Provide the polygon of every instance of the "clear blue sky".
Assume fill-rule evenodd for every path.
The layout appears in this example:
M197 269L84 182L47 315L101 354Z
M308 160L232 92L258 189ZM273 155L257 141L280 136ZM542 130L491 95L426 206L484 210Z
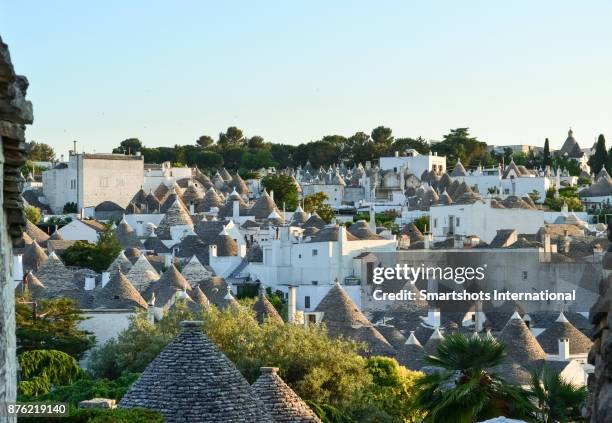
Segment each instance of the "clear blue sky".
M35 123L28 131L28 138L48 143L64 154L75 139L88 151L107 152L125 138L138 137L147 147L191 143L201 134L214 136L230 125L240 126L247 135L260 135L270 141L296 144L334 133L347 135L383 124L392 128L395 135L440 139L450 128L469 126L477 137L493 144L528 143L539 145L549 136L553 147L560 147L571 124L581 147L591 146L600 132L612 141L612 2L540 1L489 2L291 1L28 1L0 0L0 35L9 46L16 69L30 79L29 96L35 107Z

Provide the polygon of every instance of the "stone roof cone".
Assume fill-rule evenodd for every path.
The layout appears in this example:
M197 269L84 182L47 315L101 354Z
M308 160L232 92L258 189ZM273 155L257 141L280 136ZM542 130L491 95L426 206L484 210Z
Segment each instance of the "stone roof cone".
M119 406L123 408L135 408L139 407L160 411L168 423L179 422L239 422L250 423L254 422L271 423L275 422L251 387L232 363L202 332L202 322L198 321L181 322L181 332L149 365L120 401Z
M423 365L422 361L425 354L423 347L414 334L414 331L411 331L403 346L399 349L397 357L396 357L399 363L412 370L420 370Z
M115 233L122 247L127 248L135 247L138 248L142 247L142 244L138 238L136 232L130 224L126 220L124 216L115 231Z
M542 360L546 358L546 354L530 330L517 312L515 312L499 334L498 340L504 343L508 356L521 365L524 365L538 360Z
M257 219L265 219L274 211L280 214L279 210L278 210L274 201L270 195L264 190L263 194L256 200L254 205L250 208L249 214L254 216Z
M282 380L278 374L278 368L272 367L262 367L260 376L252 386L255 393L262 401L266 408L277 423L319 423L322 421L318 417L298 395Z
M144 296L148 298L154 294L159 307L163 307L169 304L178 291L184 291L191 292L191 286L187 281L180 273L173 264L161 275L161 276L158 280L150 284L144 293Z
M425 354L429 355L433 355L437 352L437 348L440 343L444 338L443 334L442 334L437 326L429 339L423 348Z
M35 239L31 244L26 247L23 256L22 260L23 266L25 271L31 270L36 272L45 264L48 259L47 255L40 245L39 245Z
M47 261L41 266L36 274L38 278L47 288L50 292L55 292L72 288L74 286L73 281L73 272L68 269L53 251L49 256Z
M102 288L96 296L95 301L96 307L102 307L112 309L124 309L139 307L147 310L147 303L126 276L119 269L115 276L111 278L109 282Z
M199 260L196 255L193 255L185 267L183 268L181 273L185 279L189 282L191 286L195 286L197 283L205 278L210 274L202 264Z
M345 336L368 344L369 348L368 352L374 355L395 355L395 350L383 336L371 323L361 311L338 282L329 291L318 305L315 311L319 312L323 312L323 321L327 326L328 331L331 337Z
M259 289L259 293L258 297L256 301L253 305L253 309L255 310L257 320L260 324L265 322L267 320L282 324L284 322L282 318L270 301L268 299L265 292L265 289L260 285Z
M139 292L143 292L151 283L158 280L160 276L144 255L141 255L133 265L127 274L128 278Z
M39 298L44 297L45 286L41 282L32 272L28 272L25 277L26 283L25 285L22 283L17 286L15 291L16 295L21 295L27 291L33 298Z
M559 350L558 343L560 338L569 339L569 344L570 354L583 354L588 353L592 345L592 341L572 324L568 320L562 311L558 318L548 328L538 335L536 339L546 353L557 355Z
M120 270L123 274L127 274L132 267L133 266L130 260L128 259L122 250L112 263L108 266L107 272L110 274L111 278Z
M177 200L175 200L170 208L169 208L160 222L155 232L158 237L163 240L171 239L170 230L171 227L179 225L186 225L193 229L194 226L189 214L183 205Z
M26 223L25 231L29 236L33 240L37 241L39 245L44 246L46 245L46 242L50 237L43 231L31 222L28 219Z

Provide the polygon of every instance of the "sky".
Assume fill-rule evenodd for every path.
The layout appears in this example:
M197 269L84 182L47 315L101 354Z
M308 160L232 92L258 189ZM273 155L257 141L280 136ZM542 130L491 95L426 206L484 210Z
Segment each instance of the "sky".
M102 1L0 0L0 36L9 46L16 71L30 80L28 98L33 102L35 122L27 131L27 139L50 144L64 155L77 139L79 152L109 152L124 139L136 136L148 147L193 143L203 133L215 137L229 126L239 126L247 136L260 135L268 141L295 144L315 140L329 134L349 135L381 125L391 127L395 136L440 139L452 128L469 127L473 135L490 144L542 144L547 136L553 149L561 147L570 126L582 148L591 146L600 132L612 140L612 2L540 1L493 2L489 1L305 1Z

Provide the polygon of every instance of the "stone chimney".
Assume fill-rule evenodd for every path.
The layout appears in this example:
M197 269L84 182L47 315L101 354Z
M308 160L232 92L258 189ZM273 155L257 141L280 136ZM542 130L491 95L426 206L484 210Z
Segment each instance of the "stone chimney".
M234 200L232 206L233 206L232 211L232 217L234 221L238 221L238 219L240 214L239 207L240 205L238 200Z
M295 323L296 310L297 296L297 286L288 286L288 321L291 325Z
M560 338L558 341L559 359L564 361L568 361L570 358L570 346L569 339L567 338Z
M374 206L372 205L370 206L369 215L369 227L372 232L376 233L376 220Z

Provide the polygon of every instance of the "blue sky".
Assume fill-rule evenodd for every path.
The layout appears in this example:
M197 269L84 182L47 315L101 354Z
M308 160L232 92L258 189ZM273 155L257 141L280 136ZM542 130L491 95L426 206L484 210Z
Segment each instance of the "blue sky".
M612 3L563 1L507 2L276 1L207 2L203 1L26 1L0 0L0 35L9 45L16 70L30 78L29 96L35 107L35 123L28 130L28 138L48 143L64 154L76 139L85 151L107 152L127 137L139 137L148 147L190 143L203 133L214 137L231 124L241 127L247 135L260 135L270 141L296 144L334 133L347 135L382 124L391 127L396 135L440 139L450 128L469 126L477 137L493 144L527 143L541 145L548 136L555 148L561 145L571 124L582 147L590 146L601 132L612 140Z

